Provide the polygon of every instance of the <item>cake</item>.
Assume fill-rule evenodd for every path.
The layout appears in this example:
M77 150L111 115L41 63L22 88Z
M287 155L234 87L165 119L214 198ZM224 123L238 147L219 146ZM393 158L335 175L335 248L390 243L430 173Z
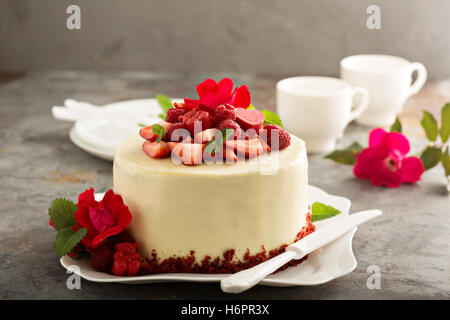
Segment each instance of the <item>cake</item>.
M280 253L290 244L313 231L308 210L307 188L308 184L308 164L304 142L275 124L276 115L268 112L262 112L250 106L250 95L245 85L234 89L230 79L226 78L217 83L210 78L197 86L198 100L184 98L184 103L176 103L166 110L165 121L141 129L140 134L129 138L116 150L113 171L115 193L119 194L134 216L128 229L133 237L139 244L139 253L151 262L153 272L200 272L217 273L238 271L256 264Z

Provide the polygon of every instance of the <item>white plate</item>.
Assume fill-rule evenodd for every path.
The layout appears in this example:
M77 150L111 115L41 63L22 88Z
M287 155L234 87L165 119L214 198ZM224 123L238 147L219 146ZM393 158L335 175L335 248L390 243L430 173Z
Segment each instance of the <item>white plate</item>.
M69 133L69 137L74 144L85 151L97 157L107 160L113 161L116 148L129 136L138 132L140 123L147 125L159 122L161 119L157 116L162 112L156 99L140 99L138 100L130 100L118 102L106 105L102 107L108 117L98 117L81 119L76 121ZM183 100L174 98L174 102Z
M355 228L331 243L312 253L308 256L307 260L294 267L290 267L283 271L269 276L263 280L258 284L269 286L309 286L322 284L352 272L356 268L357 262L352 250L352 240L357 228ZM151 283L162 282L217 282L229 275L223 274L193 274L179 273L147 275L130 277L122 277L95 271L91 268L88 261L84 260L75 260L65 255L60 261L65 268L75 272L85 279L96 282L117 282L131 284ZM341 215L315 223L317 228L349 214L351 201L345 198L331 195L316 187L309 186L309 200L310 204L318 201L330 205L342 211ZM97 200L101 199L104 194L96 194ZM71 265L79 268L69 269Z

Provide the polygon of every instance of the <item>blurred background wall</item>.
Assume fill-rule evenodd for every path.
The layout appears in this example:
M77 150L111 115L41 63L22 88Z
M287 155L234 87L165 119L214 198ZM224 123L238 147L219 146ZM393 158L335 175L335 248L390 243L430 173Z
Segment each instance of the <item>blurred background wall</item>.
M0 71L10 72L47 69L184 71L189 72L223 71L252 72L267 74L300 74L337 75L339 61L342 57L360 53L380 53L396 55L424 63L429 71L429 76L434 79L450 77L450 0L444 0L263 0L9 0L0 0ZM67 30L66 25L66 7L72 3L81 7L81 30ZM370 30L366 27L367 7L372 4L380 5L381 11L381 30Z

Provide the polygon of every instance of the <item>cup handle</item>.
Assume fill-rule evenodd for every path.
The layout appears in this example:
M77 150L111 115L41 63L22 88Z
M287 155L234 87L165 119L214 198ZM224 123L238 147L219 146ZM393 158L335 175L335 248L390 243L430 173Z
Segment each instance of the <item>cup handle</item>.
M367 109L369 101L369 94L367 90L365 88L361 87L353 87L352 90L352 100L353 102L355 96L361 93L362 97L362 98L359 104L352 108L350 115L350 118L348 122L349 123L357 118Z
M417 70L417 77L413 84L411 86L409 90L409 96L411 96L418 93L424 85L426 81L427 77L427 71L425 67L422 63L414 62L410 64L411 68L411 77L415 70L416 72Z

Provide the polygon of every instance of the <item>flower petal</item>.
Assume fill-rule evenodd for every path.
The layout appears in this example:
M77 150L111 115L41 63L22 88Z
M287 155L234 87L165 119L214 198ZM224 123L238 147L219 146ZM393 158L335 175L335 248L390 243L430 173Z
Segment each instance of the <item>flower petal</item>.
M216 92L219 90L219 86L218 85L214 79L206 79L206 80L198 84L196 87L197 92L199 97L206 93Z
M209 108L214 108L219 105L225 103L229 100L230 96L227 93L219 91L220 92L208 93L203 94L200 98L200 104L207 106Z
M117 225L108 229L104 232L96 235L92 240L91 244L91 248L95 248L102 244L105 239L111 236L117 235L118 234L124 230L124 228L118 225Z
M251 99L250 93L247 86L243 85L244 86L238 87L236 88L233 93L231 99L229 103L232 105L236 108L243 108L245 109L250 105Z
M226 77L221 80L220 81L218 85L219 89L219 91L223 92L227 94L231 94L231 93L233 89L233 82L230 78Z
M391 132L387 134L391 145L391 147L394 151L395 149L395 153L405 156L410 150L410 145L408 140L403 134L396 132Z
M359 153L356 159L356 163L353 169L354 174L357 178L364 179L369 179L372 177L373 171L372 173L373 165L372 163L374 158L372 154L373 150L369 148L366 148Z
M185 108L189 110L195 108L199 106L199 100L192 99L186 98L184 98Z
M376 128L378 129L374 129L370 132L369 139L369 147L374 147L383 143L383 139L387 133L384 129L380 128Z
M412 183L420 180L423 173L425 171L424 166L422 162L419 158L415 157L408 157L403 159L402 164L401 170L402 176L402 181L405 182Z

